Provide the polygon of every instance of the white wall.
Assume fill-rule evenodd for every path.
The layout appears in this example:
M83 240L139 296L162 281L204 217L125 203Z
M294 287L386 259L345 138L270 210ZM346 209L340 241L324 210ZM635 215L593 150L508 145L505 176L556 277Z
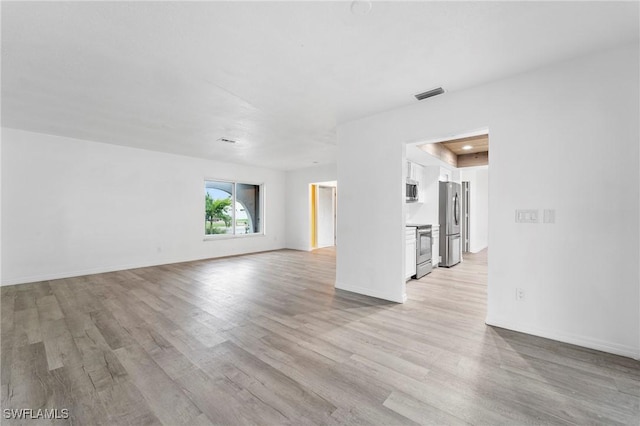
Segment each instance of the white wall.
M285 243L285 172L215 162L170 154L2 128L2 234L4 249L2 253L2 285L182 261L282 248ZM265 184L265 205L266 235L204 242L204 177Z
M491 178L489 182L489 238L491 242L487 323L629 356L640 357L639 216L639 48L636 44L565 62L473 89L449 93L402 108L341 125L338 129L338 178L340 182L338 230L340 241L337 263L337 287L400 302L405 288L402 274L404 217L402 194L404 143L437 138L488 128L491 136ZM515 224L514 211L519 208L556 208L556 224ZM375 187L384 197L384 203L362 187ZM515 287L525 289L524 301L515 301Z
M398 138L398 132L390 126L380 126L373 117L338 126L338 207L337 233L339 240L336 263L336 288L398 302L406 301L404 279L405 243L404 215L405 207L404 191L406 176L406 147Z
M469 234L470 242L470 251L475 254L488 247L488 193L489 171L487 167L483 165L483 168L460 169L461 181L470 181L470 218L470 230Z
M318 166L295 170L286 172L286 248L309 251L311 247L310 214L311 216L309 185L313 183L333 181L337 179L337 164ZM336 237L340 238L338 232Z

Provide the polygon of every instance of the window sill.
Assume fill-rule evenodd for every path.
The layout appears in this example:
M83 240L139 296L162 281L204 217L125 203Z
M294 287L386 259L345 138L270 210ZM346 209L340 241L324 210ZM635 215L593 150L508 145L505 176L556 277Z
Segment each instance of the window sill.
M215 234L205 235L203 239L204 242L211 241L220 240L237 239L248 238L259 237L263 237L266 235L263 233L255 233L251 234L238 234L234 235L230 234Z

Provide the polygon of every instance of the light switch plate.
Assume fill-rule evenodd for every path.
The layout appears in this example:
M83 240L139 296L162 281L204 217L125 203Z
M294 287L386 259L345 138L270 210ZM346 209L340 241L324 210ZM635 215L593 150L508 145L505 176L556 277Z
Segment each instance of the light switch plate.
M548 223L552 224L555 223L555 209L545 209L543 212L543 223Z
M538 223L538 209L516 209L516 215L515 219L516 223Z

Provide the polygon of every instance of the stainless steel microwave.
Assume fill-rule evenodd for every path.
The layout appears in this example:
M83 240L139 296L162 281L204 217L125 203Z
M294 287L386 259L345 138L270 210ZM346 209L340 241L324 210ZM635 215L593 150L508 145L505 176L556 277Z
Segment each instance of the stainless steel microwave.
M417 202L418 200L418 182L413 180L407 179L406 184L406 201L407 203L412 202Z

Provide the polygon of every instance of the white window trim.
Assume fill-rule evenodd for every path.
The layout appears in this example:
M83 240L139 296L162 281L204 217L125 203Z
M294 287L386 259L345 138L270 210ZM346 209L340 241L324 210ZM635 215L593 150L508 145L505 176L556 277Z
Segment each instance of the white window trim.
M234 233L235 231L235 213L236 191L236 184L242 184L260 186L260 209L261 231L257 233L245 234L204 234L203 240L204 242L218 240L234 239L241 238L262 237L266 237L265 201L266 185L264 182L260 183L250 181L232 180L205 177L203 183L206 189L206 182L212 181L213 182L221 182L233 184L233 193L232 198L234 205L232 219L234 226ZM202 205L205 210L207 205Z

